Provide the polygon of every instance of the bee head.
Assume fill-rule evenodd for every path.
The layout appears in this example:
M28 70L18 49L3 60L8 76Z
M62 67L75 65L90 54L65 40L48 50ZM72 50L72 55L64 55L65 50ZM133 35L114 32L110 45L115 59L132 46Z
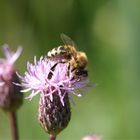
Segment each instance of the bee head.
M87 77L88 75L88 74L87 70L79 69L78 68L75 72L76 75L79 76Z

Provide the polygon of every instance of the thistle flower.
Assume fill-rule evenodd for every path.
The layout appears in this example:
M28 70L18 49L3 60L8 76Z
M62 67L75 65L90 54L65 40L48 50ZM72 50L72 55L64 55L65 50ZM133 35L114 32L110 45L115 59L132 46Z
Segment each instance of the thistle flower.
M14 65L15 61L17 60L20 55L22 51L23 50L19 47L15 53L11 51L8 45L4 45L3 47L3 51L5 55L6 58L4 59L0 59L0 107L5 110L8 111L14 111L21 106L23 99L23 93L20 93L21 87L19 87L13 84L13 82L19 83L19 79L15 72Z
M35 95L40 94L39 111L38 119L45 131L52 135L56 135L67 126L70 120L71 113L70 108L69 99L71 99L71 95L73 94L79 96L81 96L82 90L87 86L88 82L87 78L83 78L79 77L75 78L75 72L70 70L73 68L69 68L67 63L58 63L54 61L50 61L49 59L41 57L38 63L35 56L34 60L34 64L27 63L27 71L23 77L19 75L22 81L22 84L17 84L17 85L25 87L25 90L22 90L22 92L32 91L30 95L27 98L31 100Z

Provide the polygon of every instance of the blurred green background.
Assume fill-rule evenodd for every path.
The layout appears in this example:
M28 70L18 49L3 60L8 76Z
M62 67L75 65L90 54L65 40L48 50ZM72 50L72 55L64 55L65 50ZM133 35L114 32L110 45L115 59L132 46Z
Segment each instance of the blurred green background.
M140 92L140 77L139 79L140 64L140 0L102 0L98 1L90 0L41 0L0 0L0 46L7 42L14 51L18 45L23 45L23 53L16 63L16 67L22 75L26 69L26 62L28 61L32 62L35 54L39 60L39 56L44 55L52 48L62 44L60 37L60 33L65 33L73 39L79 47L79 49L84 51L88 54L89 62L88 66L90 81L97 84L96 88L91 89L89 93L84 94L83 98L74 97L74 99L76 106L72 106L72 118L67 128L58 136L58 140L80 140L84 135L93 134L101 135L104 140L140 140ZM18 112L19 130L21 140L44 140L48 139L48 136L40 126L37 121L38 103L39 95L31 101L25 100L23 105ZM0 140L11 140L8 116L0 109ZM0 56L3 57L1 52Z

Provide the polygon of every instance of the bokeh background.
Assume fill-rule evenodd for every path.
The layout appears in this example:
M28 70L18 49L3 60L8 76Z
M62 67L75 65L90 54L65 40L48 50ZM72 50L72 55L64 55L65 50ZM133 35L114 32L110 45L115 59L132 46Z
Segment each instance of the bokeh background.
M32 62L35 55L39 58L42 54L44 57L49 50L61 44L60 34L64 33L71 37L75 41L79 48L87 53L89 60L88 68L91 83L97 83L96 87L91 89L89 93L84 94L83 98L73 97L76 105L72 105L72 119L67 128L58 136L58 140L80 140L84 135L93 134L101 135L104 140L140 140L140 84L140 79L139 75L140 69L140 0L102 0L98 1L92 0L41 0L0 0L0 46L7 42L14 51L18 45L23 45L23 53L16 63L16 67L21 75L26 69L26 62L28 61ZM37 121L38 103L39 95L31 101L25 100L23 105L18 112L19 130L21 140L44 140L48 139L48 136L40 126ZM0 109L0 140L11 140L8 116ZM3 57L2 53L0 51L0 57Z

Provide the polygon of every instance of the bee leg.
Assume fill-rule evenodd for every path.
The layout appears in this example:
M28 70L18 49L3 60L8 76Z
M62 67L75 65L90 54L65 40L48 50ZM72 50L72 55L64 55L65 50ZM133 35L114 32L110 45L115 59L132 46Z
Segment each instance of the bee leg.
M53 73L51 71L48 75L48 79L51 79L53 75ZM58 63L57 63L53 65L50 70L53 71L54 71L56 66Z
M72 72L76 70L76 68L74 68L70 71Z
M70 63L68 63L68 77L70 74Z

